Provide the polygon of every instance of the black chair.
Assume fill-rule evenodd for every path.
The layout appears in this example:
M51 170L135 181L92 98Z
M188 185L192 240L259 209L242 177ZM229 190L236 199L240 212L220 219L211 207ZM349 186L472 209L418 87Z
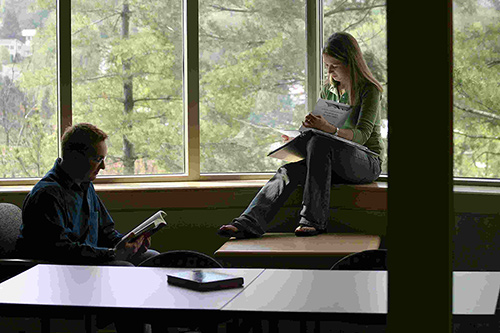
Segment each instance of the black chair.
M16 248L16 244L20 231L20 227L22 223L22 210L16 204L2 202L0 205L0 282L4 281L38 264L45 263L49 263L41 260L23 259L19 258ZM41 320L42 331L50 331L50 318L44 317L39 319Z
M16 250L16 242L20 232L20 227L22 223L22 210L17 206L15 204L2 202L4 203L0 203L0 282L10 278L40 263L49 263L41 260L21 259Z
M140 267L161 267L184 268L223 268L223 266L215 259L203 253L189 250L175 250L171 251L165 252L148 259L137 265Z
M22 224L22 210L16 204L2 202L0 205L0 282L4 281L38 264L49 264L52 262L35 259L30 259L22 258L16 250L16 245L17 239L20 233L20 228ZM44 316L40 318L41 324L41 328L43 332L50 332L50 317ZM93 316L84 314L84 321L87 328L92 324Z
M331 268L331 270L387 270L387 249L376 249L374 250L367 250L356 253L350 254L344 257L334 264Z
M146 260L139 264L138 267L159 267L182 268L189 268L193 269L200 268L223 268L223 266L215 259L203 253L189 250L174 250L172 251L164 252ZM201 330L202 332L209 331L214 331L214 326L218 326L219 323L215 323L208 319L206 321L206 327L195 328L191 327L187 330L194 332ZM167 332L168 328L173 325L165 325L163 321L162 323L152 323L152 333L163 332ZM178 331L182 332L183 328L177 327Z

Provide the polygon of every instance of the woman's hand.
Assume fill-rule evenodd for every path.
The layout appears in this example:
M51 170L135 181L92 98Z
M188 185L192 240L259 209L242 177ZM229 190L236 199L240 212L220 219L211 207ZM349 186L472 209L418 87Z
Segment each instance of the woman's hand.
M306 115L305 119L302 123L304 127L310 128L314 128L326 132L330 133L335 131L335 128L325 119L320 115L317 116L310 113Z
M284 143L285 143L293 139L293 138L283 134L281 137L282 137Z

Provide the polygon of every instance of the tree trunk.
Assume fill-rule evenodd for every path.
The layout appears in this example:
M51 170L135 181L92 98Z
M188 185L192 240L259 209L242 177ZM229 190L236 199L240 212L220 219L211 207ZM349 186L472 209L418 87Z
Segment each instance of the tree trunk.
M122 67L124 80L123 82L124 100L124 113L126 117L133 112L134 107L133 90L133 78L130 72L131 66L129 59L124 58ZM123 161L125 174L135 174L135 160L138 158L135 156L134 145L127 137L127 132L132 129L132 124L130 123L126 125L127 129L123 135ZM128 1L124 1L122 16L122 39L129 39L130 11Z

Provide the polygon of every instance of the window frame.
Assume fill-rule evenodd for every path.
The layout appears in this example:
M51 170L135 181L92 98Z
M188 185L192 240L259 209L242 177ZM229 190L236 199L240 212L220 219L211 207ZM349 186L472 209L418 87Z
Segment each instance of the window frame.
M233 173L203 174L200 170L200 154L199 89L199 49L198 24L199 6L198 1L183 0L183 33L184 43L183 93L185 165L186 172L182 174L170 175L119 175L115 176L105 175L99 176L93 183L132 183L186 181L257 180L270 178L273 173ZM62 136L62 129L72 125L71 58L61 56L66 52L62 50L71 50L71 1L57 1L58 17L58 94L58 138ZM305 0L306 43L307 51L306 59L307 85L306 90L307 104L310 109L315 105L320 89L321 57L320 51L322 40L322 0ZM28 179L29 183L36 183L37 179ZM17 183L25 183L21 179Z
M184 139L185 145L185 173L172 175L118 175L114 176L104 175L98 177L94 183L147 183L181 181L255 180L268 179L273 175L269 172L259 173L231 173L205 174L200 172L200 134L199 111L199 61L198 24L198 1L183 0L184 56L184 104L183 108L185 124ZM57 134L59 139L62 134L62 130L72 124L72 98L71 75L72 66L71 57L64 57L67 50L71 50L71 1L57 1L57 83L58 99L57 112L58 116L57 125ZM321 48L323 41L323 0L305 0L306 44L307 49L306 62L307 81L306 85L307 107L312 108L320 91L321 55ZM453 177L455 185L500 187L500 179ZM0 185L34 185L40 178L0 179ZM378 181L386 182L390 179L386 173L379 177ZM58 152L60 157L60 139L58 145Z

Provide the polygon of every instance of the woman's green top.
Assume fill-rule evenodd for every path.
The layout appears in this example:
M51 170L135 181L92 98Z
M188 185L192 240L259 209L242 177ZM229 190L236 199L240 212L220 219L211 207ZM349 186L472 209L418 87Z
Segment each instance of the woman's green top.
M359 93L356 105L353 106L351 113L345 123L341 128L346 129L350 129L353 133L353 137L352 141L365 146L369 149L379 154L379 158L382 162L384 151L384 143L382 138L380 129L381 125L380 104L381 94L375 85L369 82L363 88ZM320 96L323 99L332 100L349 105L349 97L347 92L340 96L335 86L328 84L323 86Z

